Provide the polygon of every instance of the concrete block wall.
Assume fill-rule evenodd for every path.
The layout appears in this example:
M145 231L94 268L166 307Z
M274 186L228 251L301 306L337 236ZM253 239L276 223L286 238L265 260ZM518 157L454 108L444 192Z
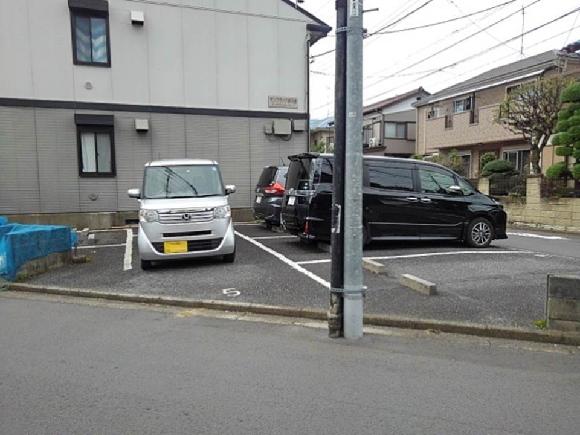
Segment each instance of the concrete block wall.
M550 329L580 333L580 275L576 276L570 276L548 275L547 303L546 307L547 325Z
M527 180L527 195L525 199L521 198L512 199L503 197L502 202L507 213L509 223L519 225L542 229L575 233L580 233L580 198L541 198L541 177L529 177ZM481 178L479 185L479 190L483 193L489 193L489 180Z

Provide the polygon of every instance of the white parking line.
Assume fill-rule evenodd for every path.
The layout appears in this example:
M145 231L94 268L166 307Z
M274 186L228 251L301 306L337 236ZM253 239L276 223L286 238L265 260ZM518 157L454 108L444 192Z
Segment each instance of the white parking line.
M125 243L121 243L123 244L119 244L99 245L94 245L82 246L78 246L77 249L84 249L103 248L121 247L125 247Z
M258 237L253 237L253 240L264 240L283 239L293 239L297 237L295 236L262 236Z
M389 256L380 256L364 257L365 259L376 260L404 259L411 258L417 258L438 256L459 255L468 255L475 254L473 255L490 254L534 254L530 251L497 251L492 250L488 251L463 251L441 252L429 253L413 254ZM330 259L320 260L302 261L295 263L299 265L331 263Z
M132 269L132 250L133 242L132 244L133 237L133 233L132 229L127 229L126 232L127 236L126 237L125 251L124 258L124 266L122 270L127 271Z
M234 226L260 226L263 224L259 223L243 222L239 222L241 223L234 223Z
M565 237L557 236L549 236L531 233L523 233L511 232L507 232L507 235L523 237L534 238L538 238L548 240L569 240Z
M243 234L235 230L235 234L242 239L245 240L272 255L292 268L327 288L330 288L330 283L311 272L302 267L297 263L291 260L282 254Z

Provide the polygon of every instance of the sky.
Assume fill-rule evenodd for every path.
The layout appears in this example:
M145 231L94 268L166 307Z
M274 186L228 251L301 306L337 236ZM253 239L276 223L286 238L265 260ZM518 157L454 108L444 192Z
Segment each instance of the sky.
M364 39L364 101L368 104L421 87L432 93L467 79L492 68L553 49L558 49L580 39L580 1L574 0L364 0L364 10L379 8L364 14L364 26L369 34L386 27L383 31L398 32L377 34ZM304 0L301 6L334 28L329 36L318 42L311 49L312 58L310 67L311 91L310 109L312 118L323 118L334 114L334 53L317 57L317 55L333 49L335 44L334 30L336 26L335 0ZM415 30L401 31L410 28L453 19L495 7L490 10L444 24ZM569 15L537 30L533 29L569 13ZM521 38L522 33L531 32Z

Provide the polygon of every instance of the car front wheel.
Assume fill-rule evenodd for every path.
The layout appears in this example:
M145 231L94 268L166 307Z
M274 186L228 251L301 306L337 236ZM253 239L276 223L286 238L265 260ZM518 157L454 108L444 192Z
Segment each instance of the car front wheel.
M484 218L477 218L472 221L469 225L467 229L466 239L466 243L470 246L476 248L484 248L488 247L491 243L494 237L494 232L493 227L490 221Z

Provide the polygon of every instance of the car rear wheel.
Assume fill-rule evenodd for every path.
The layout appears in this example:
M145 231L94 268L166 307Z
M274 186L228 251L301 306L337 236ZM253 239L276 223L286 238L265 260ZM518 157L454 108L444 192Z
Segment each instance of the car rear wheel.
M148 270L152 269L153 266L152 261L148 260L142 260L141 258L140 263L140 265L142 270Z
M476 248L484 248L488 247L491 243L494 237L494 232L493 227L490 221L484 218L475 218L469 225L467 229L466 238L466 243L470 246Z

